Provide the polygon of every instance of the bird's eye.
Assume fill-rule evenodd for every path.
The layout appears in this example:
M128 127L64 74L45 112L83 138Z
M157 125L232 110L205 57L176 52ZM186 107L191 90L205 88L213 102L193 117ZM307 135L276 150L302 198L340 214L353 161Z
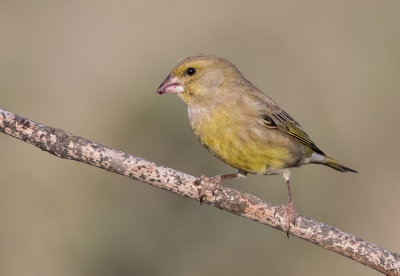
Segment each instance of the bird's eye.
M195 68L191 67L187 69L186 72L189 76L190 76L194 75L196 71Z

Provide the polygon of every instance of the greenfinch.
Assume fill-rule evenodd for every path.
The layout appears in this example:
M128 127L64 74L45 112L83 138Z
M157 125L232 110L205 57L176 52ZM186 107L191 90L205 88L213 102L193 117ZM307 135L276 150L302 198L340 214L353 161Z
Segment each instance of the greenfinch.
M338 161L325 155L323 151L317 147L295 119L286 112L271 98L265 94L242 75L235 65L224 59L213 55L199 54L183 59L177 63L167 77L158 88L157 93L162 94L176 93L188 106L188 115L191 127L196 137L204 147L221 160L238 170L236 174L230 174L217 176L217 183L224 179L245 176L249 173L267 175L282 174L287 186L289 198L286 208L286 223L289 232L290 222L295 223L295 210L290 188L290 168L312 163L322 164L341 172L357 172Z

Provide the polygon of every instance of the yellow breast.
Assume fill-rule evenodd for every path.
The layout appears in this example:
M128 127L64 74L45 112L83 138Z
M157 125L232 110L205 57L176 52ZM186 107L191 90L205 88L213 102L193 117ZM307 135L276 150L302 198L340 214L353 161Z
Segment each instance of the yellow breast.
M200 110L189 110L189 116L191 125L194 132L199 141L213 154L231 166L248 172L260 174L271 173L291 165L293 161L293 157L290 151L289 141L282 136L278 131L265 128L262 123L246 116L235 116L235 112L225 108L220 108L211 113L205 113Z

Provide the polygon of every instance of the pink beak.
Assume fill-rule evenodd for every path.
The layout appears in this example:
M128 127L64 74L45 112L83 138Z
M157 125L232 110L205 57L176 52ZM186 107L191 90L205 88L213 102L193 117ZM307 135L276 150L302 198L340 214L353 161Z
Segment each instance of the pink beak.
M171 93L179 93L184 92L184 88L178 78L174 77L172 78L170 74L167 77L161 84L158 88L157 91L158 94Z

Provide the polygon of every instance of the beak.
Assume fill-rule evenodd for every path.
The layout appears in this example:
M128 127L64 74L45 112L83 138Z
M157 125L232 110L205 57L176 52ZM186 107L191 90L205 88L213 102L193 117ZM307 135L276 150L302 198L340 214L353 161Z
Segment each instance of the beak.
M179 93L184 92L184 88L179 79L175 77L171 77L171 75L170 73L167 77L161 84L158 88L156 92L159 94L170 93Z

